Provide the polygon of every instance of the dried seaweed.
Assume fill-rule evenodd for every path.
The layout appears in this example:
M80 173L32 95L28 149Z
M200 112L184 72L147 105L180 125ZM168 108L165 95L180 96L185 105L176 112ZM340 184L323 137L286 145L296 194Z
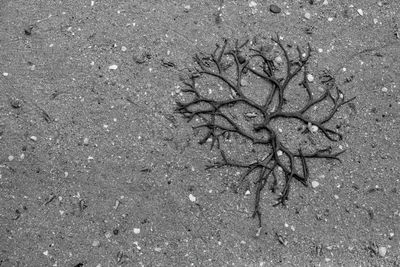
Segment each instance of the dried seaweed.
M221 160L212 164L209 168L233 167L244 170L241 176L242 181L247 179L256 172L255 189L255 200L253 218L257 217L261 228L261 214L260 207L261 193L271 176L273 192L277 186L279 177L284 178L283 188L275 205L284 204L288 197L292 181L296 180L307 187L309 178L309 164L312 159L330 159L340 161L339 157L345 150L334 152L331 146L306 150L300 147L294 148L287 146L280 133L273 124L278 120L293 120L303 125L303 133L317 132L327 141L336 142L342 139L342 134L328 124L340 107L354 99L345 100L344 94L335 83L334 77L325 73L320 93L316 93L310 81L310 74L307 67L311 54L311 48L309 44L304 52L299 46L294 49L286 48L278 35L272 38L276 52L282 55L280 65L271 55L272 51L266 51L263 46L252 48L248 41L240 44L237 40L232 46L228 40L224 40L222 45L217 44L215 50L210 54L195 54L194 59L196 66L183 81L185 87L182 91L184 99L178 100L176 111L189 121L195 120L203 122L192 127L205 133L199 144L211 143L211 149L215 148L220 151ZM236 155L240 160L234 159L226 150L225 143L232 135L238 136L252 144L265 148L262 156L251 162L247 162L243 155ZM264 85L263 97L252 98L252 85L249 81L261 81ZM304 97L297 106L287 101L287 95L300 92ZM316 117L309 114L317 107L323 105L326 112ZM242 117L238 116L238 111L249 110ZM245 121L250 122L250 127L243 126ZM295 56L290 55L295 51Z

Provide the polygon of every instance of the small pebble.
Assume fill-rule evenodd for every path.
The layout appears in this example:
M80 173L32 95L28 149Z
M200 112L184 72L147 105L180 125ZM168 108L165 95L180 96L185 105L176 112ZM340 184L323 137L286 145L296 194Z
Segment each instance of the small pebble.
M364 14L362 9L357 9L357 13L358 12L360 16L363 16Z
M121 47L121 51L123 51L123 52L127 51L127 47L123 46Z
M249 7L252 7L250 8L255 7L257 6L257 3L254 1L252 1L249 3Z
M111 232L107 232L106 231L105 236L107 239L112 237L112 233Z
M283 154L284 153L280 150L278 150L277 153L278 156L282 156Z
M339 199L339 196L338 195L334 195L335 200L336 199Z
M278 63L282 63L283 61L281 56L277 56L275 59L276 62Z
M133 230L134 234L139 234L140 232L140 228L134 228Z
M14 159L14 156L10 155L9 157L8 155L8 160L11 161L15 160Z
M195 202L196 201L196 197L191 194L189 196L190 201Z
M92 243L92 246L95 247L99 247L100 245L100 241L96 240L95 239Z
M281 12L281 8L279 6L272 4L270 6L270 11L273 13L277 14Z
M313 188L315 188L319 186L320 185L319 182L315 181L311 181L313 182L311 184Z
M304 15L304 16L306 19L310 19L311 18L311 14L308 12L307 11Z
M386 257L385 256L387 252L387 251L386 247L380 246L382 247L379 247L378 251L380 256L382 257Z
M4 71L3 76L8 76L10 74L6 72L5 73Z
M328 0L324 0L323 5L328 5Z
M388 88L387 87L383 87L381 90L383 91L381 92L387 92L388 90Z
M109 68L111 70L115 70L119 67L118 66L114 64L115 65L110 65Z
M314 80L314 78L312 74L307 74L307 79L309 82L313 82Z
M88 145L89 143L89 138L85 137L83 141L84 146L85 145Z
M318 126L314 125L313 126L311 122L309 122L307 126L307 127L309 130L309 131L314 133L318 131L319 130Z
M250 195L251 193L248 189L245 193L245 195Z
M32 136L29 138L33 141L37 141L37 137L36 136Z

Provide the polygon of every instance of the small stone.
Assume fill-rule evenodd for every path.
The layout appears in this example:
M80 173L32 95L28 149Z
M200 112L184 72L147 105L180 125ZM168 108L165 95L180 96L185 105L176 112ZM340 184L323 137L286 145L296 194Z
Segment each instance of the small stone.
M315 188L319 186L320 185L318 181L312 181L311 185L312 185L313 188Z
M106 238L108 239L112 237L112 233L110 232L106 232L105 235Z
M383 91L381 92L387 92L388 90L388 88L387 87L383 87L381 90Z
M4 71L3 76L5 76L5 77L9 75L9 73L5 72Z
M15 160L14 159L14 156L10 155L9 157L8 155L8 160L11 161Z
M310 19L311 18L311 14L308 12L307 11L304 15L304 16L306 19Z
M335 200L336 199L339 199L339 196L338 195L334 195Z
M121 51L123 51L123 52L127 51L127 47L123 46L121 47Z
M252 8L257 6L257 3L254 1L250 1L249 6L250 7Z
M282 156L283 154L284 153L280 150L278 150L277 153L278 156Z
M328 5L328 0L324 0L323 5Z
M85 145L88 145L89 143L89 138L85 137L83 141L84 146Z
M277 14L281 12L281 8L279 6L272 4L270 6L270 11L275 14Z
M37 141L37 137L36 136L32 136L29 138L33 141Z
M251 194L250 190L247 190L245 193L246 196Z
M386 247L380 246L382 247L379 247L378 251L380 256L382 257L386 257L385 256L387 252L387 251Z
M134 234L140 234L140 228L134 228L133 230Z
M114 64L115 65L110 65L108 68L111 70L115 70L119 67L118 66Z
M196 197L191 194L189 196L190 201L195 202L196 202Z
M314 80L314 78L312 74L307 74L307 79L309 82L313 82Z
M278 63L282 63L283 61L281 56L277 56L275 59L276 62Z
M313 124L309 122L307 126L310 132L314 133L318 131L319 130L318 126L314 125Z
M95 247L99 247L100 245L100 241L96 240L95 239L92 243L92 246Z
M363 16L364 14L362 9L357 9L357 13L358 12L360 16Z

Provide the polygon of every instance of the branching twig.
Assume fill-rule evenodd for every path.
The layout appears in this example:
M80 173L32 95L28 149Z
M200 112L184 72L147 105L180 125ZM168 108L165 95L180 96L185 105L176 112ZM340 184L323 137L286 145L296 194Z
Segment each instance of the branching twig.
M273 193L277 186L277 171L285 178L283 187L276 205L280 204L284 205L288 198L291 184L294 179L307 186L309 178L309 160L314 159L331 159L340 161L339 156L346 151L332 152L331 147L306 152L301 149L291 150L283 144L271 123L277 119L294 119L307 126L312 126L330 141L338 141L342 139L342 134L326 125L342 106L355 98L346 100L343 93L336 85L333 78L329 80L330 85L320 96L315 96L309 83L307 63L311 55L311 48L309 43L304 53L300 47L296 48L297 58L293 59L277 34L272 40L283 55L285 67L284 77L279 77L278 69L270 58L264 54L263 49L250 48L246 50L248 40L242 43L236 42L233 48L229 49L229 42L225 39L222 45L217 45L214 51L210 55L196 54L193 59L197 64L196 72L192 73L184 83L188 87L181 91L194 96L188 101L178 101L176 111L189 121L197 117L204 122L193 127L197 129L204 129L207 134L199 141L201 145L211 140L211 149L215 146L221 153L221 160L206 168L213 168L232 167L244 169L241 178L241 183L253 173L258 172L258 177L255 183L256 187L253 217L257 217L261 228L261 214L260 207L261 193L271 176ZM252 142L266 147L266 154L261 160L257 160L250 163L236 161L228 157L221 144L226 136L232 132ZM300 84L306 95L306 104L294 111L287 111L285 97L291 81L302 72L302 80ZM270 86L261 104L247 96L243 89L243 76L249 73L254 75ZM197 80L208 76L218 80L230 89L231 94L221 100L217 100L207 95L198 87ZM254 110L260 116L258 122L253 124L249 129L241 125L239 120L229 115L228 110L233 108L241 103ZM321 103L330 108L321 119L313 119L307 113Z

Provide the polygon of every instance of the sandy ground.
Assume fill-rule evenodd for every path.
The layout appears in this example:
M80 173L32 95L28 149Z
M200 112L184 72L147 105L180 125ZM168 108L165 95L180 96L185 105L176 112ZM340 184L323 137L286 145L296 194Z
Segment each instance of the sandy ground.
M0 266L342 266L400 266L400 200L399 196L400 106L400 3L394 0L312 1L108 1L0 1L0 3L0 239ZM257 220L251 218L254 206L254 188L249 184L250 194L233 189L239 177L236 169L226 168L205 170L206 165L219 158L219 152L197 144L202 135L173 110L184 86L179 78L194 66L193 55L202 51L209 53L225 38L269 41L278 32L286 43L304 46L309 42L312 48L310 70L316 77L321 70L328 69L334 73L338 85L347 97L356 97L351 106L345 106L332 120L343 123L344 138L338 145L348 150L340 156L342 163L316 159L310 166L310 181L319 182L315 187L293 183L286 207L272 207L277 195L267 190L262 194L261 208L264 225L257 236ZM278 4L282 12L275 14L270 11L270 4Z

